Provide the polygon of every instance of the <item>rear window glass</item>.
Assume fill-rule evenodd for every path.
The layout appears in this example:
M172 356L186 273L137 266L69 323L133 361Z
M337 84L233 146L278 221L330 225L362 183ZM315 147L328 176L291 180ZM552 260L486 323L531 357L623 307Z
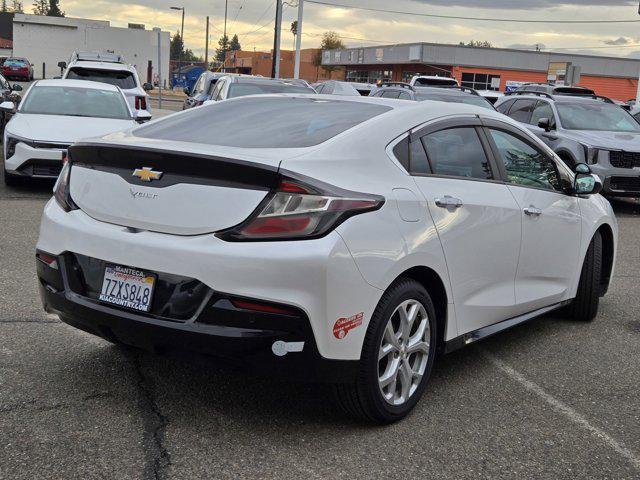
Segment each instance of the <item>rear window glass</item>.
M319 144L367 120L391 110L389 106L365 103L294 97L275 98L271 97L263 98L254 98L220 102L191 110L187 113L163 119L135 130L135 135L141 137L235 147L254 148L288 148L307 147Z
M3 65L8 66L17 66L21 67L26 66L26 61L18 59L6 59Z
M67 79L72 79L93 81L105 83L117 86L123 89L132 89L137 87L134 76L131 72L127 71L104 70L81 68L72 68L66 76Z
M231 84L229 88L228 98L234 98L242 96L261 94L288 93L295 93L316 94L311 88L296 85L281 83L260 83L262 82L248 83L241 82Z

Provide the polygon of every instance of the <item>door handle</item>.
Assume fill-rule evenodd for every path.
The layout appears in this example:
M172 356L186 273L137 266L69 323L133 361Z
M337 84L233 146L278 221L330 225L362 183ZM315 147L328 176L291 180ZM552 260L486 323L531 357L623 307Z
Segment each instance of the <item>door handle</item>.
M532 205L530 206L523 209L523 210L526 215L533 216L539 216L542 214L542 210Z
M463 204L462 200L448 195L446 195L441 198L437 198L434 200L436 205L443 208L460 208Z

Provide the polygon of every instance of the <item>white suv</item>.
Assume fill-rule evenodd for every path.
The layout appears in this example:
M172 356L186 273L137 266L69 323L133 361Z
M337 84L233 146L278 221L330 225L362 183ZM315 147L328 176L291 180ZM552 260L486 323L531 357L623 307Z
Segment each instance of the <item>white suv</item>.
M151 85L147 83L141 85L136 68L131 65L124 63L122 56L115 54L87 52L74 52L61 78L68 79L85 80L106 83L119 87L124 93L131 108L137 111L142 110L150 111L149 99L146 91L152 89Z
M463 104L295 94L240 97L186 111L125 132L73 145L53 198L44 209L36 255L43 305L69 324L109 340L159 351L192 350L285 376L334 381L339 402L349 413L379 422L392 422L408 414L425 390L437 350L450 351L561 307L575 320L592 321L612 275L618 227L610 205L597 192L601 185L584 164L574 175L552 151L519 124L492 110Z

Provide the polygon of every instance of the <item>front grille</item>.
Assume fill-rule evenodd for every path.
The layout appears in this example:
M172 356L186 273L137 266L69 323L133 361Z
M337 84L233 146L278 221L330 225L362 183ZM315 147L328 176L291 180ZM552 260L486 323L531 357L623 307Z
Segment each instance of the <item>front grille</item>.
M54 143L38 142L34 142L32 147L39 149L61 149L65 150L69 148L70 144L60 144Z
M51 176L51 177L59 175L63 165L41 165L35 164L31 167L33 168L32 173L33 176Z
M615 176L610 178L609 183L609 189L613 191L628 192L640 192L640 177L625 177Z
M640 152L611 151L609 153L609 159L610 163L613 167L620 168L629 168L640 167Z

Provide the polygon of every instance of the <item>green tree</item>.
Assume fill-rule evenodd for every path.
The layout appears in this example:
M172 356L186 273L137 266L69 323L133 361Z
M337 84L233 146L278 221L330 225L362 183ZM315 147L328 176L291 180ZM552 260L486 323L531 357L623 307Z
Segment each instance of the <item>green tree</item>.
M339 67L332 66L322 66L322 52L323 50L345 49L345 45L342 41L337 33L333 31L328 31L323 34L322 39L320 46L320 51L314 56L313 60L313 64L317 67L321 66L326 72L331 72L337 69Z
M49 6L47 14L48 16L59 17L63 17L65 16L65 12L63 12L60 8L59 4L59 0L49 0Z
M237 34L234 34L229 44L229 50L232 51L239 51L241 50L241 46Z
M182 38L180 32L176 32L171 39L170 44L170 60L178 60L181 58L181 54L184 53L184 46Z
M47 0L36 0L34 1L32 10L35 15L47 15L49 10L49 1Z
M15 13L23 13L23 4L21 1L17 0L13 0L12 5L12 11Z
M219 48L216 49L216 53L215 58L217 61L222 62L226 58L226 54L229 50L229 41L228 36L224 35L218 41Z
M298 21L296 20L292 22L290 28L290 32L295 36L297 35L298 27Z
M0 7L0 11L3 12L8 12L8 9L6 0L2 0L1 6Z

